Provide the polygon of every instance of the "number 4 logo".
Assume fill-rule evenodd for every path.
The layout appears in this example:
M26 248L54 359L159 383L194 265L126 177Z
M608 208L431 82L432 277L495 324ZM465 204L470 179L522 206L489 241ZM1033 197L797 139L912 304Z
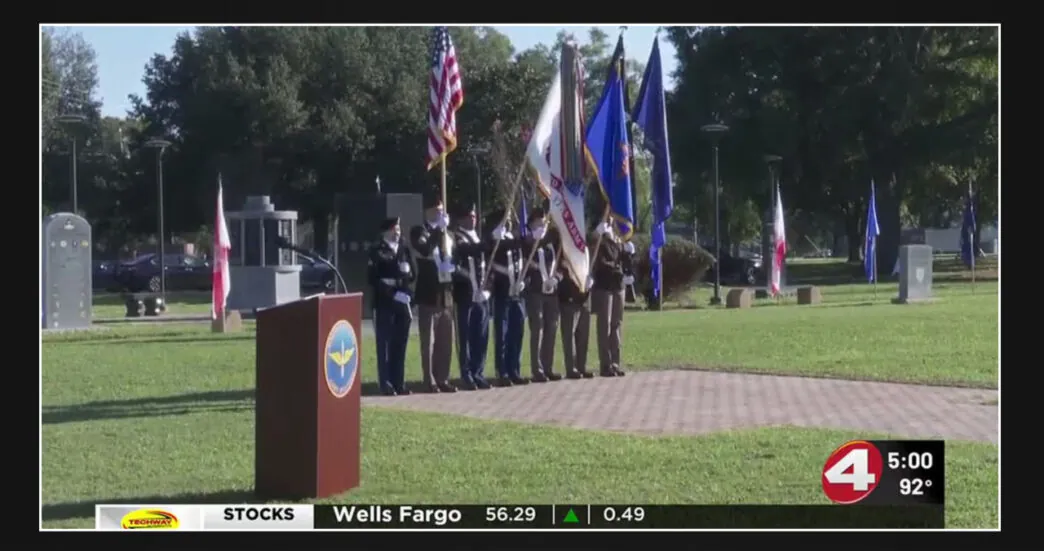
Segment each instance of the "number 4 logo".
M824 493L831 501L841 504L852 504L860 501L869 496L879 483L883 472L883 460L880 452L872 443L865 441L853 441L845 444L830 454L823 468L822 475L822 484Z

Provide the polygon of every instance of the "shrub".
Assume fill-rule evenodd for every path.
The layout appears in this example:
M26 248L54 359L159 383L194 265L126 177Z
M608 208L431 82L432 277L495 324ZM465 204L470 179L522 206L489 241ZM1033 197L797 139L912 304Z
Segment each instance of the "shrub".
M669 299L687 291L702 278L706 271L714 266L714 257L695 243L682 237L668 236L667 243L661 252L663 284L663 299ZM635 235L632 240L636 247L635 262L635 286L637 293L648 300L651 296L653 285L651 278L649 253L650 237L646 235Z

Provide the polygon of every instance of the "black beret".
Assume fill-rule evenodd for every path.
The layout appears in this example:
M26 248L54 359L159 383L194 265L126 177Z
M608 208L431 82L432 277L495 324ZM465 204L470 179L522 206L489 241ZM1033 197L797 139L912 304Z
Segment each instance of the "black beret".
M400 217L388 217L383 220L380 225L380 231L387 231L396 226L400 224Z
M443 205L442 198L440 190L430 187L425 189L423 195L423 205L425 209L433 208L438 206Z

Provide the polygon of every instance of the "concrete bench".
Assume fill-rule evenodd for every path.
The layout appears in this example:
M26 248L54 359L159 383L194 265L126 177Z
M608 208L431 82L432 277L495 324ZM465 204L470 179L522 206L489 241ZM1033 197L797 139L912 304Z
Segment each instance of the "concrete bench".
M729 290L726 296L725 304L727 309L742 308L749 308L752 306L754 293L750 288L734 288Z
M820 304L822 301L822 296L818 287L812 286L798 287L797 294L797 301L799 305L811 305Z

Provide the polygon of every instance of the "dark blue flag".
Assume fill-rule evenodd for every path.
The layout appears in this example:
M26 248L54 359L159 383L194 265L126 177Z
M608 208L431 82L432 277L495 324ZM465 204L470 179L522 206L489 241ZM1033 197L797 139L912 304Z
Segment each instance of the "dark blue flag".
M528 214L525 195L521 193L521 200L519 216L519 228L518 232L520 238L526 238L528 231Z
M660 250L666 243L665 223L673 212L673 192L662 68L657 37L643 76L632 120L642 129L644 147L654 157L651 173L652 219L650 255L654 288L653 292L656 297L660 297Z
M976 249L974 241L974 234L976 230L976 220L974 208L974 196L970 185L965 198L965 205L962 223L961 234L961 256L962 260L967 267L972 268L974 264Z
M630 146L627 133L627 117L620 71L615 71L607 85L607 89L603 96L587 129L586 144L591 153L602 193L616 222L617 229L622 239L629 240L633 232L634 215L632 186L630 172Z
M867 219L864 249L864 263L865 273L869 282L876 282L877 277L876 262L876 240L880 233L878 221L876 213L876 205L875 186L873 180L871 180L871 192L867 212Z

